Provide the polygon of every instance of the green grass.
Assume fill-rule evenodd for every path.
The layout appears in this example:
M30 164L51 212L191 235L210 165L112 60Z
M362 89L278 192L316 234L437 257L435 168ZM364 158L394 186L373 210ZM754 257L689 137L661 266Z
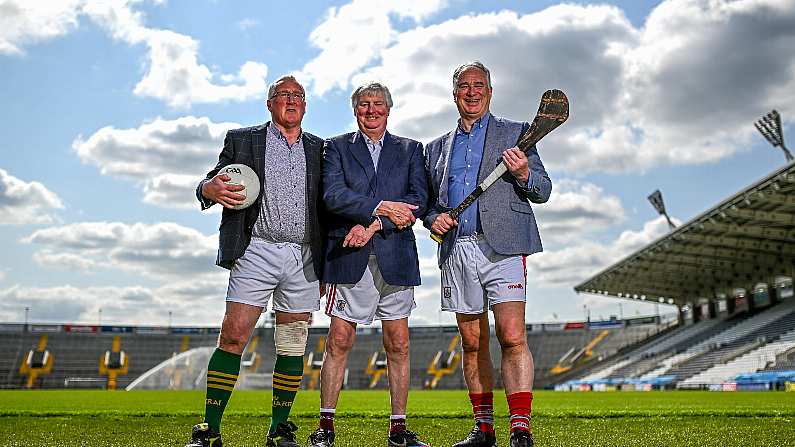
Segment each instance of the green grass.
M535 394L533 423L537 446L757 446L795 446L795 393L717 393L699 392L561 393L539 391ZM0 391L0 435L4 446L184 446L191 426L200 419L203 409L203 392L141 391L137 392L79 391ZM468 431L472 423L467 394L463 391L411 391L409 405L409 426L434 446L450 446ZM338 446L383 446L389 411L389 395L383 391L344 391L340 398L337 418ZM237 391L228 407L223 426L225 444L230 447L263 446L270 412L270 392ZM317 425L318 392L301 391L293 409L293 418L300 426L299 438L303 441ZM507 408L502 394L498 391L495 395L500 445L506 447Z

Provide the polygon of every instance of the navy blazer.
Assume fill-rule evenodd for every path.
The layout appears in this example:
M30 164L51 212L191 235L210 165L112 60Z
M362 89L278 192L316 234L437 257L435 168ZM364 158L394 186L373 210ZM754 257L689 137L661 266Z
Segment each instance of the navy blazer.
M259 215L262 206L261 202L263 193L264 169L263 161L266 148L266 133L269 122L262 125L228 131L216 166L206 174L206 178L196 187L196 196L203 210L215 204L202 196L201 189L203 182L212 178L225 166L235 163L241 163L249 166L258 174L260 181L260 193L256 201L250 206L241 210L224 208L219 231L219 246L216 264L227 269L231 269L236 259L242 256L250 242L254 225ZM306 201L307 213L306 230L310 235L310 244L314 270L319 279L322 274L322 232L320 217L320 184L322 157L322 140L316 136L304 131L302 137L306 162Z
M323 169L323 199L325 203L327 238L324 272L324 281L328 283L345 284L354 284L361 280L368 263L369 254L374 250L383 279L390 285L415 286L420 284L419 264L414 233L411 227L400 231L387 217L382 217L383 230L376 233L366 246L359 248L341 246L350 229L357 224L367 227L374 219L372 213L381 200L412 203L419 207L412 213L420 219L426 210L428 196L422 143L386 132L377 167L374 168L371 156L363 136L358 131L333 137L325 142Z

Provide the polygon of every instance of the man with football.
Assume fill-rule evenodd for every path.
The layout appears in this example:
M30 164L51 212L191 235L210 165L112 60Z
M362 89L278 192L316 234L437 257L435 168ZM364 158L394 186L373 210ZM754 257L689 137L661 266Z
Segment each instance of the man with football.
M326 140L323 173L323 196L327 214L327 240L323 280L329 284L326 312L331 318L321 373L321 398L319 428L309 436L310 447L333 447L335 439L334 420L348 355L353 346L357 324L370 325L376 318L381 321L384 349L387 356L391 406L390 428L387 440L388 447L427 446L406 428L406 406L410 379L408 317L415 307L413 287L420 284L419 262L412 225L425 212L428 198L422 143L392 134L386 130L392 99L388 88L378 82L357 87L350 99L359 130Z
M430 184L430 202L424 225L435 234L444 236L439 252L438 263L441 269L442 294L441 303L442 310L455 313L462 341L464 374L476 423L468 436L453 447L491 447L496 445L493 410L493 371L489 346L490 339L488 310L493 311L496 334L502 350L501 371L510 414L510 447L528 447L533 445L530 419L532 402L533 360L528 348L525 329L526 273L524 257L543 250L531 204L547 202L551 192L551 182L534 146L526 154L514 146L528 125L492 115L489 110L492 90L489 70L479 61L458 66L453 75L452 95L460 116L454 129L431 142L426 148L425 165ZM460 204L499 163L504 163L509 170L454 221L446 211Z
M287 419L303 375L303 360L311 312L319 310L321 293L322 234L318 215L322 158L322 139L302 130L301 124L306 108L304 89L293 76L283 76L270 85L266 104L273 120L261 125L228 131L216 166L197 187L196 194L203 210L217 203L224 207L220 229L217 265L230 269L225 313L217 346L208 363L204 422L192 427L192 442L185 447L222 447L220 431L221 419L239 374L241 356L259 317L272 297L276 320L274 335L277 356L273 373L273 414L265 445L272 447L298 447L295 438L296 425ZM242 186L226 184L230 177L217 172L233 162L250 166L261 180L262 192L253 205L243 209L233 209L243 203Z

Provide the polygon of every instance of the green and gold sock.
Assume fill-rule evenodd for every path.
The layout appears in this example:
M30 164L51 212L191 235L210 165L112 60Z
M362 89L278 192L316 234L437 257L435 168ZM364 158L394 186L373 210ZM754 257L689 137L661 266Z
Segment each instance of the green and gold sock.
M224 410L230 398L239 374L241 357L240 355L230 353L217 348L211 357L208 364L205 418L205 422L209 424L210 429L219 432L222 418Z
M276 361L273 374L273 390L272 411L273 415L270 428L268 433L273 433L279 423L287 421L294 400L297 392L300 386L303 373L303 364L304 360L303 356L295 356L277 355Z

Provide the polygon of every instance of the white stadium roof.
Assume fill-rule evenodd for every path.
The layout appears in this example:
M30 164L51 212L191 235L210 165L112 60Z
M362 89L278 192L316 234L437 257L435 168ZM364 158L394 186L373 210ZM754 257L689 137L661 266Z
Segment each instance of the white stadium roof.
M695 302L700 298L713 299L723 293L730 297L734 288L750 289L758 282L773 284L775 278L781 276L792 278L795 274L795 162L788 165L742 190L678 228L576 286L575 291L635 300L643 300L681 305Z

